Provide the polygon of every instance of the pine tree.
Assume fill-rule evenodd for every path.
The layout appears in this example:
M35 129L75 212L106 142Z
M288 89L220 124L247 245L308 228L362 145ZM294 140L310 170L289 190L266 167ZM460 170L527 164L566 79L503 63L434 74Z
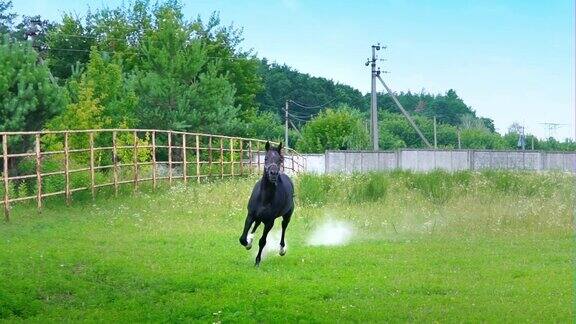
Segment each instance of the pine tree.
M10 40L6 35L0 42L0 91L0 131L29 131L40 130L48 120L60 113L66 104L66 97L62 88L50 81L50 70L39 62L37 53L28 43ZM14 137L12 145L25 145Z

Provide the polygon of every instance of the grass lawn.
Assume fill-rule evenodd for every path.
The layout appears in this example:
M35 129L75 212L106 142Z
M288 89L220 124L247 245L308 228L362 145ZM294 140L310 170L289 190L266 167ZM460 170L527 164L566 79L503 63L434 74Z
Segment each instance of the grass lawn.
M324 322L440 321L445 322L572 322L574 318L574 245L573 220L574 201L573 178L564 175L500 174L442 174L421 175L394 173L367 176L305 177L298 179L298 206L287 233L288 254L282 257L269 252L258 269L253 266L256 250L246 251L238 242L245 215L247 199L255 178L231 180L184 187L180 185L154 193L146 189L137 194L113 198L102 194L94 203L88 200L78 201L68 208L54 201L39 216L32 205L14 207L12 222L0 225L0 320L129 322L138 321L269 322L301 321ZM345 221L353 227L353 236L349 244L340 246L309 246L307 241L312 231L328 219ZM279 220L272 232L280 228Z

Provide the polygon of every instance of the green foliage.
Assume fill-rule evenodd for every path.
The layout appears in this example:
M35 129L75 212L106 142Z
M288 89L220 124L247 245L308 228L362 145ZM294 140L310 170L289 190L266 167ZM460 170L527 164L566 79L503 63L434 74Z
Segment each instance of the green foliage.
M7 36L0 39L0 88L0 131L27 131L40 130L46 121L61 112L66 102L65 94L60 87L50 81L50 70L39 63L37 54L29 44L23 42L11 41Z
M260 61L255 57L251 51L244 51L238 48L242 41L242 30L233 26L221 26L220 18L217 13L213 13L205 24L199 17L192 25L192 29L199 35L201 40L205 45L208 57L217 57L221 59L219 66L219 70L221 74L226 75L227 80L233 84L235 89L234 105L240 108L240 117L244 120L248 120L254 117L257 111L258 103L255 97L264 90L262 77L258 72L260 65Z
M279 108L284 107L286 100L295 100L304 104L313 106L329 102L334 106L345 105L364 111L368 108L368 103L360 91L347 85L339 84L325 78L317 77L313 77L308 74L302 73L286 65L279 65L275 63L270 63L266 58L261 61L259 72L263 80L264 86L264 91L258 94L257 100L262 110L277 113L279 112ZM300 111L299 107L293 107L294 111Z
M73 68L77 62L84 63L88 62L90 49L95 43L95 36L90 27L85 27L80 20L69 14L64 14L61 23L48 33L47 40L47 44L51 49L48 53L48 57L47 62L53 75L63 81L72 75Z
M61 21L54 23L39 16L23 16L16 23L11 1L0 1L0 33L8 33L12 39L25 40L25 30L32 19L41 21L35 43L56 81L65 86L70 103L67 107L65 93L55 85L47 82L52 78L30 46L5 39L2 44L0 90L11 94L0 93L0 100L6 109L0 113L0 130L34 130L39 129L66 107L63 114L50 122L49 129L79 128L130 127L170 129L274 139L281 139L284 116L280 109L288 99L313 106L330 102L333 107L348 106L365 130L370 97L351 87L324 78L311 76L284 65L279 65L256 57L253 51L242 49L242 29L233 25L223 26L216 12L204 20L199 17L191 21L184 19L182 3L175 1L152 3L145 0L136 0L119 6L88 11L83 17L65 13ZM443 148L457 148L457 129L462 129L462 148L481 149L516 149L517 138L512 132L502 137L495 132L493 120L480 116L458 96L454 89L441 94L402 92L396 94L398 99L411 114L431 143L433 139L432 116L438 119L438 145ZM416 148L425 146L399 111L389 95L382 93L378 95L380 143L381 149ZM303 142L297 146L311 152L321 152L327 149L355 149L367 147L367 141L357 125L357 136L335 139L333 133L323 139L310 138L309 134L301 138L296 130L289 131L290 143ZM534 143L534 149L569 151L576 150L576 142L569 140L561 142L554 139L538 140L527 133L527 149ZM318 111L293 104L290 108L291 112L306 119ZM295 121L299 128L306 127L307 122ZM25 150L28 144L20 142L18 150ZM37 72L28 73L32 65Z
M379 113L380 148L385 150L388 149L394 149L408 147L412 148L417 147L427 147L415 130L404 116L399 114L383 111ZM454 148L457 144L457 128L451 125L443 123L437 123L437 142L439 147ZM431 144L433 143L434 134L433 124L432 120L426 118L421 116L414 116L415 122Z
M358 112L347 107L341 107L337 109L328 109L324 111L305 125L302 131L302 137L297 144L297 148L304 152L317 153L326 150L345 150L362 149L366 148L369 142L369 136L362 122L362 118Z
M93 48L86 71L80 76L80 80L70 79L67 86L71 102L62 113L48 122L46 127L52 130L125 128L134 127L136 123L135 109L138 101L130 83L123 75L121 66L116 63L104 60L101 54ZM51 150L62 149L63 143L61 136L47 135L42 138L46 148ZM70 135L70 147L89 148L89 139L87 135ZM104 134L94 133L95 146L108 145L111 141L111 134ZM88 153L75 156L81 161L87 161ZM98 152L98 160L102 153Z
M506 143L498 133L490 133L489 131L475 128L471 128L462 130L461 135L462 148L477 149L506 149Z
M169 7L162 7L155 13L155 27L145 33L143 44L142 72L137 75L136 89L141 97L137 112L141 127L232 134L239 132L241 126L238 116L238 109L234 105L234 87L218 70L219 62L210 60L205 45L200 41L192 37L193 29L183 22L181 13Z
M277 141L283 141L284 135L284 128L281 122L278 117L275 113L267 112L260 112L249 120L247 125L247 129L244 134L248 137L265 139ZM292 140L293 137L291 136L291 143L295 143Z

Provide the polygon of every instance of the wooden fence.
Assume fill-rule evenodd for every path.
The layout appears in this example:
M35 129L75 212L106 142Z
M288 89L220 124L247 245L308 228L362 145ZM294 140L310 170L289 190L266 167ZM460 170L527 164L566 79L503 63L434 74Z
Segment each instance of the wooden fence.
M171 186L174 180L181 179L186 185L190 179L200 182L204 179L246 175L263 170L263 157L265 141L256 139L162 130L128 129L103 129L97 130L42 131L38 132L0 132L2 143L1 161L3 166L2 179L2 202L6 221L10 220L10 203L35 200L39 211L42 207L44 198L64 194L67 205L71 204L72 193L89 190L94 199L98 188L112 186L116 195L120 185L130 184L136 192L140 183L150 181L155 189L161 180L167 181ZM304 170L304 159L295 151L289 149L284 152L285 157L283 168L286 172L297 173ZM80 181L74 181L77 175Z

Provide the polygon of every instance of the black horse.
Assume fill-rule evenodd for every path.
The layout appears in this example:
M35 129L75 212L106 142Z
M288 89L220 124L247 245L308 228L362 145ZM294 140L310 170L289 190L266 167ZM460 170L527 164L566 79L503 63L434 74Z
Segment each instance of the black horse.
M276 148L271 148L268 141L265 146L266 151L263 176L256 184L253 189L248 205L248 213L246 218L243 232L239 240L242 245L249 249L252 247L252 236L260 224L264 222L264 228L262 236L259 241L259 251L256 258L255 265L260 265L262 251L266 243L266 238L269 232L273 227L275 219L282 216L282 230L279 254L283 256L286 252L285 237L286 229L290 221L294 208L294 187L292 182L288 176L281 172L281 166L283 162L282 149L282 143ZM247 236L253 223L254 225L250 237Z

